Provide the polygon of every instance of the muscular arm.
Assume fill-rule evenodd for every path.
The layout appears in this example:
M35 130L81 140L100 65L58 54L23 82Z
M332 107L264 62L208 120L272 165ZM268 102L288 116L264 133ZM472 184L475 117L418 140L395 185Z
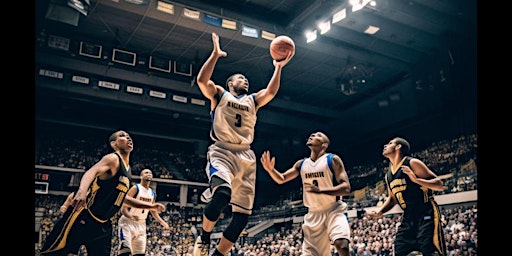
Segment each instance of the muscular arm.
M396 204L396 202L393 195L392 194L391 190L388 188L388 196L387 200L386 200L378 211L373 211L366 214L371 217L380 217L385 213L392 209Z
M294 53L290 52L286 59L279 61L273 60L274 70L273 74L266 88L262 89L255 94L255 100L257 104L258 109L263 106L270 102L276 95L280 87L281 72L283 67L290 61L294 54Z
M80 182L79 188L74 197L72 202L76 207L85 206L85 201L87 194L88 189L91 184L96 177L106 174L110 170L117 170L119 167L119 162L118 158L113 152L102 157L102 159L95 164L89 169L84 173Z
M123 202L123 206L127 206L132 207L144 209L157 210L155 211L160 212L165 211L165 207L164 205L160 203L156 203L146 202L135 198L131 196L127 195L124 201Z
M436 191L443 191L445 188L441 179L433 172L428 168L424 162L418 159L414 158L409 162L410 166L403 166L403 172L408 175L411 180L412 181L422 186L430 189Z
M219 38L216 33L212 33L213 49L211 54L205 62L201 68L198 74L197 79L197 83L202 94L207 98L213 103L215 99L215 94L224 92L224 89L220 86L216 85L212 80L210 80L214 70L216 63L220 57L224 57L228 55L220 47ZM210 109L214 109L214 104L212 104Z
M351 188L347 173L346 174L345 168L343 162L339 156L335 155L332 160L332 165L334 172L336 180L339 184L330 188L320 188L312 184L306 184L305 190L310 192L326 194L336 196L348 196L351 192Z
M260 160L264 169L268 172L271 177L276 183L281 184L285 183L295 178L299 175L299 171L298 167L300 163L300 160L295 163L293 167L289 168L288 170L283 173L282 173L275 169L275 157L270 157L270 152L268 151L264 151L262 155Z

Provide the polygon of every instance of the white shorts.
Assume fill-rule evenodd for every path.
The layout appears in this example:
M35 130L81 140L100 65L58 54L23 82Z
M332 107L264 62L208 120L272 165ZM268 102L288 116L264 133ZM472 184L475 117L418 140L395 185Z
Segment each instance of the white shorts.
M350 241L350 228L347 217L345 214L346 208L343 204L336 202L333 206L328 209L323 211L309 212L304 216L304 223L302 224L302 228L304 235L304 239L302 247L302 256L331 256L331 246L335 240L342 238L346 239Z
M146 232L146 222L142 223L135 222L135 221L124 216L120 216L118 223L118 235L120 242L119 249L126 248L130 248L132 254L145 254L146 252L147 233Z
M207 165L205 169L209 180L215 175L228 183L224 185L231 188L231 202L233 212L239 212L251 215L254 202L255 193L256 171L256 158L252 149L247 145L243 146L233 145L228 145L218 142L209 146L207 154ZM209 193L203 193L203 197L210 193L215 191L205 191Z

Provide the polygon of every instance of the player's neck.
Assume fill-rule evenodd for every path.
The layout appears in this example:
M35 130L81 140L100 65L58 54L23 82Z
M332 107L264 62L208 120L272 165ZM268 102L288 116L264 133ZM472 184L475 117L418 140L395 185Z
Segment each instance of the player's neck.
M325 150L322 150L317 152L312 150L310 155L310 159L314 161L315 161L327 152L323 151Z
M140 185L141 183L141 187L142 186L146 188L149 188L150 182L148 181L141 181Z
M125 168L128 170L129 168L129 158L130 154L126 152L124 152L120 150L118 151L116 151L119 155Z
M391 165L396 167L398 165L402 162L405 156L403 156L400 154L396 154L387 158L389 159Z

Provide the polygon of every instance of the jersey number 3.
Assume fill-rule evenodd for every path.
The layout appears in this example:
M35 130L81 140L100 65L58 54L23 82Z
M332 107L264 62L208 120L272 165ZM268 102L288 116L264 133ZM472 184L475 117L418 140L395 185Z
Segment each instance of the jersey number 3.
M235 126L237 127L241 127L242 125L242 116L240 114L236 114L236 116L235 116L237 121L235 122Z

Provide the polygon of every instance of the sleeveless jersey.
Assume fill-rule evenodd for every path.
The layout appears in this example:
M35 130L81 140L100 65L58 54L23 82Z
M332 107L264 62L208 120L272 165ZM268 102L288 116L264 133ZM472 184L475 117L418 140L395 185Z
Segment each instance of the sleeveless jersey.
M303 204L311 211L321 210L332 207L333 203L341 199L342 197L323 194L308 192L305 189L305 183L314 184L321 188L332 188L336 182L332 168L332 157L335 156L331 153L326 153L318 158L316 161L312 161L309 157L303 160L299 168L303 184Z
M89 212L93 218L102 223L107 221L117 213L122 205L131 182L131 175L128 171L131 167L126 168L120 156L116 153L115 154L119 157L120 168L116 175L106 180L100 180L97 176L93 181L88 190L86 201Z
M212 122L210 136L213 141L220 141L235 144L252 144L254 137L254 130L257 118L256 104L253 94L249 95L245 95L235 96L227 91L225 91L221 96L215 109L210 113Z
M154 201L156 197L156 193L150 188L146 188L140 184L136 184L137 192L135 198L145 202L149 202L150 203L154 202ZM129 210L130 213L135 216L138 216L138 223L145 223L146 220L148 215L149 211L148 209L143 209L132 207Z
M432 190L421 186L416 183L412 182L407 174L403 173L402 166L411 166L409 165L411 158L406 156L402 164L398 169L394 175L392 172L391 163L389 169L386 174L385 179L387 186L391 190L392 194L401 208L404 212L411 211L421 213L427 209L432 207L430 202L434 199Z

